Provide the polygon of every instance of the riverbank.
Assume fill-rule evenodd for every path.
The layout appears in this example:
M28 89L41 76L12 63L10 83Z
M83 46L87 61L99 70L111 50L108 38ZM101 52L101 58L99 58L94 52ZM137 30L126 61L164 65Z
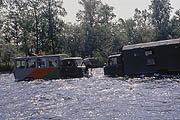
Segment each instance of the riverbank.
M5 65L6 64L1 64L0 67L0 74L7 73L12 73L13 69L13 64Z

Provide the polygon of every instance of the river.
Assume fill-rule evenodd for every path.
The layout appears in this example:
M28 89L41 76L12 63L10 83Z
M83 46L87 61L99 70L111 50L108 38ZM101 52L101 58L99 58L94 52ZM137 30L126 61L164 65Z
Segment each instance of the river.
M23 81L19 82L15 82L13 74L0 74L0 120L180 120L180 79L175 78L173 79L168 78L164 79L146 78L117 78L107 77L103 75L103 68L93 69L93 77L87 78L64 79L52 80L38 80L27 82Z

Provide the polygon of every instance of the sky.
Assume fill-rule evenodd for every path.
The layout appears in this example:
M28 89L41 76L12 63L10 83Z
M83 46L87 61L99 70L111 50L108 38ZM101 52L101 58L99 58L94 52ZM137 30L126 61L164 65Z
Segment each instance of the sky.
M132 18L135 12L134 11L137 7L140 10L148 9L148 6L151 5L151 0L100 0L104 3L106 3L110 6L114 7L114 12L116 15L117 20L119 18L127 19ZM63 0L63 6L66 10L68 14L64 17L65 22L70 22L75 23L76 21L76 14L78 11L83 9L81 5L79 5L78 0ZM174 9L172 14L174 14L174 10L175 11L180 9L180 0L169 0L171 1L171 5Z

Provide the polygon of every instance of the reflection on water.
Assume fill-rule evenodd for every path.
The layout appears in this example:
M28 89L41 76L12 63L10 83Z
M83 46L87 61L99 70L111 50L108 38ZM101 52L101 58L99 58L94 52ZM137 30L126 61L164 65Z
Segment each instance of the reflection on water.
M0 74L0 120L8 119L12 120L23 119L40 120L38 119L67 120L120 120L118 119L127 120L150 120L154 119L165 120L175 120L180 118L180 84L179 79L166 79L144 78L143 79L137 78L123 78L121 77L117 78L105 77L103 74L103 69L94 69L94 76L90 78L63 79L44 81L46 80L40 80L28 82L15 82L13 74Z

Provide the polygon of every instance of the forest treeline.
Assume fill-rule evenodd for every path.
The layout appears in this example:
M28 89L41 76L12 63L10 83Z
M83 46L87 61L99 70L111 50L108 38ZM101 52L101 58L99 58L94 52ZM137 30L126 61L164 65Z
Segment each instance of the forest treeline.
M151 0L151 3L148 7L148 9L140 10L136 7L133 17L128 19L117 18L113 10L114 10L113 6L109 6L108 4L104 4L101 0L79 0L79 4L84 8L79 10L76 15L76 19L77 23L68 23L62 19L68 14L63 6L63 0L0 0L0 63L5 63L7 64L12 61L14 57L21 56L26 56L29 48L34 43L36 50L36 54L41 50L46 54L54 54L65 53L71 56L91 56L96 57L101 60L106 59L110 54L117 53L121 51L122 46L129 44L141 43L145 42L162 40L180 38L180 9L176 11L172 16L172 8L170 0Z

